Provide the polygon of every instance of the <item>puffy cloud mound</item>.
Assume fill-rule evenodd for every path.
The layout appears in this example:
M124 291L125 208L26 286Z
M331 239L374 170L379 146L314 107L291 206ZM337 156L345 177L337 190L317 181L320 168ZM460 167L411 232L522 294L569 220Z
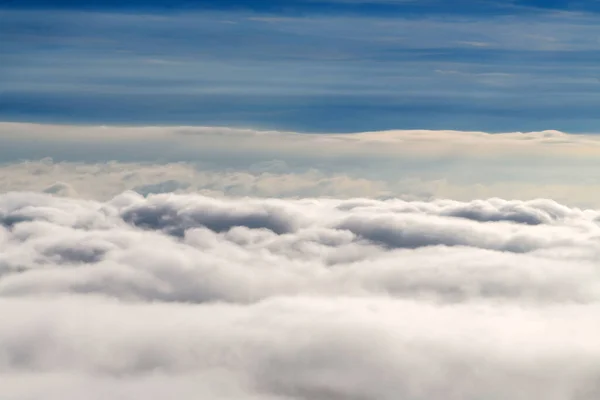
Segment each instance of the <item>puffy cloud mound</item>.
M104 202L14 191L0 196L0 371L5 378L0 388L1 399L208 398L272 400L293 399L389 399L434 400L518 399L589 400L600 397L600 268L600 211L565 207L550 200L514 201L494 199L463 202L440 200L425 202L395 200L214 198L191 194L158 194L145 197L130 191Z

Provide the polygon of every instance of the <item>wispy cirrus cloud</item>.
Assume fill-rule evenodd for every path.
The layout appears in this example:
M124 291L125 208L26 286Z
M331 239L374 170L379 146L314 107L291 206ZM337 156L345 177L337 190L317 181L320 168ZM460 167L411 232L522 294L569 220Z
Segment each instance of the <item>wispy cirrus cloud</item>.
M0 114L2 119L48 122L223 125L307 131L339 131L408 128L502 131L555 129L584 132L596 128L598 42L599 32L595 14L552 12L441 16L424 11L393 18L377 15L340 15L263 13L231 9L168 13L66 10L43 11L23 9L1 11L0 52L2 59ZM453 75L435 73L439 71L458 71Z

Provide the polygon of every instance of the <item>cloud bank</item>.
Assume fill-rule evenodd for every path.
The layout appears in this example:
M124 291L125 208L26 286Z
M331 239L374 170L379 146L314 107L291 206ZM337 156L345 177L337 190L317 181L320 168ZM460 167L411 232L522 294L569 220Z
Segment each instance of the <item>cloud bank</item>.
M411 158L459 155L482 159L481 149L488 151L486 157L504 155L544 155L563 156L567 155L596 156L600 153L600 140L595 135L571 134L553 130L526 132L509 132L492 134L479 131L433 130L393 130L368 132L301 134L296 132L218 127L186 126L85 126L0 122L0 133L5 144L26 144L34 140L49 145L54 144L87 146L87 150L100 145L108 148L136 146L141 150L150 149L155 152L160 147L163 153L170 156L184 156L187 150L193 150L203 155L211 152L222 151L268 154L306 155L311 154L314 158L375 155L388 157L406 156ZM53 150L52 146L46 149L47 154Z
M156 193L179 192L187 192L200 193L214 196L233 195L246 195L266 197L301 197L312 196L346 197L363 196L376 197L385 196L391 193L385 182L353 176L341 173L328 173L314 169L302 171L294 171L284 162L273 161L254 164L247 169L222 169L208 168L187 162L165 163L132 163L114 162L92 163L56 162L50 159L37 160L0 165L0 191L31 191L51 193L57 195L102 200L107 200L127 190L131 190L144 195Z
M346 198L359 197L417 199L451 198L464 201L494 197L529 200L546 197L571 206L599 208L600 191L596 172L600 167L600 143L596 135L573 135L555 131L492 134L479 132L409 130L344 134L316 134L213 127L137 127L44 125L0 122L0 191L44 191L50 193L105 201L129 189L143 194L167 192L186 192L217 196L300 197L323 197Z
M160 194L144 196L129 191L104 202L26 192L13 192L0 195L0 312L5 320L0 327L0 370L7 380L0 388L0 398L97 399L105 398L342 399L522 399L591 400L600 396L600 322L600 277L597 265L600 248L599 211L568 207L550 200L514 201L494 199L465 202L445 200L423 201L306 198L286 199L211 197L194 194Z

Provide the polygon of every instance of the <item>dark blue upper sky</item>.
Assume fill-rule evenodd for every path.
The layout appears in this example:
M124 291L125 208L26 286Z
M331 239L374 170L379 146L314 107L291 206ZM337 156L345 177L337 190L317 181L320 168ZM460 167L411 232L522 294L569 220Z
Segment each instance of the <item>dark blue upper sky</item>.
M482 1L391 0L187 1L81 1L0 0L0 120L73 123L166 124L223 125L310 131L355 131L399 128L456 129L499 131L558 129L573 132L600 132L600 3L596 1Z
M504 13L509 14L530 12L541 10L583 11L596 12L600 11L600 3L596 0L417 0L221 0L205 0L201 1L183 0L85 0L0 0L0 4L3 8L22 9L52 9L108 11L142 11L159 12L182 11L221 10L232 12L245 11L294 15L329 14L339 14L380 15L387 16L391 13L402 14L410 13L419 14L495 14Z

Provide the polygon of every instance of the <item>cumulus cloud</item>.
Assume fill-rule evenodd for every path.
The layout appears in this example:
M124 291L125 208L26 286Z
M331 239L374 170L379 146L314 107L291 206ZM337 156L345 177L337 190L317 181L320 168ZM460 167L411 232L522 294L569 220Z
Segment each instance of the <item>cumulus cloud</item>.
M276 199L165 193L145 196L129 191L103 202L41 193L13 192L0 195L0 315L0 370L8 383L0 385L0 397L14 399L140 398L319 399L521 399L591 400L600 396L600 322L600 276L597 265L600 249L600 211L563 206L551 200L509 201L495 198L468 202L445 200L420 201L322 198Z

